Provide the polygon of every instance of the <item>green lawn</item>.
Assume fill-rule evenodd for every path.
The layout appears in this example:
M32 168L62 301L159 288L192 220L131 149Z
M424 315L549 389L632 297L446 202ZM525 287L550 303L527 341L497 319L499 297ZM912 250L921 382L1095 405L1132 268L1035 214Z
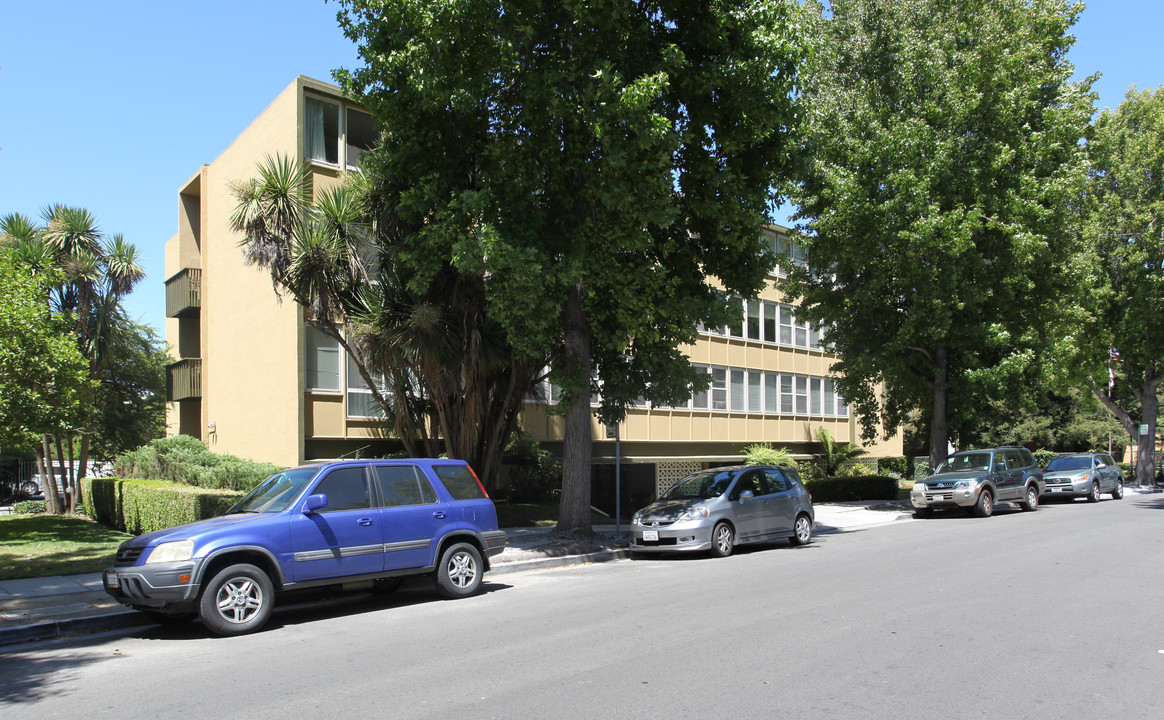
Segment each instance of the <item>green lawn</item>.
M131 536L111 529L85 518L72 516L38 515L0 515L0 580L96 572L112 565L118 545Z

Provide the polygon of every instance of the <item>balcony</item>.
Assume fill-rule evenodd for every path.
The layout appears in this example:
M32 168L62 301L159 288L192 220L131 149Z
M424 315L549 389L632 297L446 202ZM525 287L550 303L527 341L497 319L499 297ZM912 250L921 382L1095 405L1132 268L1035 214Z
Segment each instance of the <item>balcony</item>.
M201 268L185 268L166 281L166 316L172 318L197 317L200 311L201 301Z
M201 398L201 358L187 358L167 365L167 401L171 402Z

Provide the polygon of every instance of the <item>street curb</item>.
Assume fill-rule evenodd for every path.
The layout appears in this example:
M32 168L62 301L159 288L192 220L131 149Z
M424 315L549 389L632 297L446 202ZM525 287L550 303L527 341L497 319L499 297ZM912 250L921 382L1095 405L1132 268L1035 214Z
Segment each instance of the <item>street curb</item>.
M614 549L576 555L571 555L510 562L494 566L489 571L488 576L511 574L531 570L540 570L575 565L599 563L625 559L630 559L632 555L630 549Z
M115 629L147 626L153 624L134 609L90 616L71 618L0 629L0 647L77 635L97 633Z

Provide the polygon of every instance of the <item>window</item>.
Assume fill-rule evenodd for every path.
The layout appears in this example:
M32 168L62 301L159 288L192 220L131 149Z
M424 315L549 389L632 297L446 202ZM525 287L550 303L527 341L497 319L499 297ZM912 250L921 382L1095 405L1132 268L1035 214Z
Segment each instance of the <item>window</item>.
M837 397L837 416L842 417L847 417L849 413L848 412L848 408L843 399L838 392Z
M780 377L780 412L783 414L793 414L794 410L794 394L793 390L794 380L794 376L787 374L782 374Z
M305 331L306 357L306 389L336 392L340 392L340 348L337 340L326 335L308 324Z
M795 413L802 415L807 414L808 410L808 377L797 375L795 378Z
M785 492L789 489L789 485L783 475L779 470L772 469L768 469L764 471L766 478L769 493Z
M809 413L812 415L822 415L822 390L823 380L820 378L810 378L809 387Z
M827 416L832 416L836 414L836 396L835 392L834 381L830 379L825 379L824 384L823 399L824 403L823 414Z
M305 96L304 138L304 154L308 160L335 165L339 163L339 104L315 97Z
M351 356L346 356L347 364L346 368L347 376L347 416L355 418L369 418L384 417L384 412L373 395L371 390L360 375L357 364ZM373 372L373 378L379 388L383 389L387 384L385 379L381 374Z
M709 410L709 388L704 388L693 393L691 404L693 409L698 410ZM695 366L696 373L708 373L709 369L702 366Z
M369 114L352 108L347 108L346 115L345 138L346 142L346 166L350 169L359 168L362 154L373 147L377 139L372 118Z
M777 331L779 307L776 303L765 301L763 304L763 339L767 342L774 343L778 342L778 336Z
M745 403L746 399L745 382L745 371L740 369L732 369L730 372L730 409L733 411L744 411L746 408Z
M793 345L793 326L794 320L791 306L780 306L780 329L779 340L780 344Z
M448 465L434 465L433 469L442 482L454 500L463 500L482 499L487 497L477 477L467 465L461 464L450 464Z
M819 326L815 324L811 324L809 327L809 342L808 347L811 349L821 349L821 341L822 335Z
M710 370L712 378L710 386L711 404L711 410L728 410L727 377L727 371L723 368L713 368Z
M750 369L747 373L747 411L757 413L762 411L763 392L762 391L763 373Z
M370 508L370 499L368 482L364 466L342 467L329 472L314 489L313 494L325 494L329 503L320 511L338 511Z
M759 300L748 300L746 303L746 328L748 340L762 340L761 303Z
M744 319L744 302L739 299L737 309L737 318L728 325L728 330L731 337L744 337L744 329L743 325Z
M765 402L764 409L765 412L774 414L779 412L779 374L775 373L764 373L765 389L765 394L764 398Z
M437 503L437 496L428 479L414 466L373 466L383 501L381 506L394 507Z

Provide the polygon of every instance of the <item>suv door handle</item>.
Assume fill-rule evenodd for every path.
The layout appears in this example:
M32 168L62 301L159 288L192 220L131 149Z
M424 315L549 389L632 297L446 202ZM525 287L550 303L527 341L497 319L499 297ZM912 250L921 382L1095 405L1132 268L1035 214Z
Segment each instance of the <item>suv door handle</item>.
M366 518L361 518L357 520L358 525L363 526L371 526L374 524L374 520L371 518L364 517Z
M437 519L445 519L448 517L444 511L433 511L433 517Z

